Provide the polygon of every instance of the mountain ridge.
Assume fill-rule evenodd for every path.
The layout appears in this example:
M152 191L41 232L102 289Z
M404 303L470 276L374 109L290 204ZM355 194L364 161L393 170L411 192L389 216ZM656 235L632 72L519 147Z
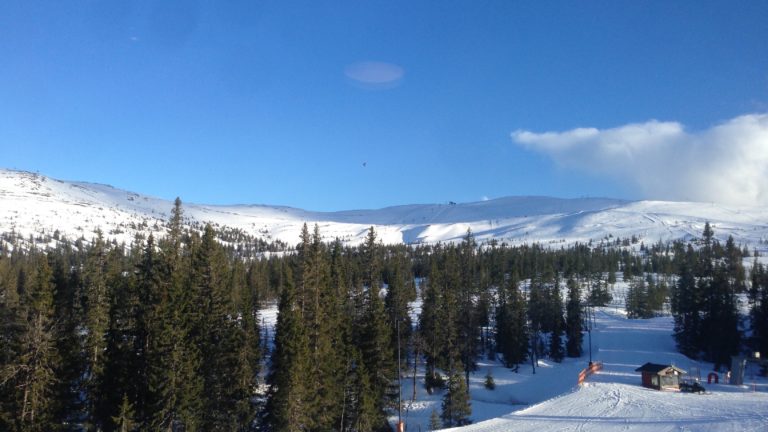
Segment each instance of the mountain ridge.
M193 224L211 223L216 226L238 229L267 241L279 240L291 245L298 243L301 226L305 223L318 224L325 239L339 238L347 244L360 244L369 226L374 226L383 243L434 243L460 240L470 228L479 242L495 240L515 244L538 242L552 244L597 241L605 239L637 237L647 242L693 238L699 236L705 222L711 222L720 238L732 235L740 243L763 248L768 237L768 207L726 206L710 203L655 201L634 201L606 198L556 198L541 196L510 196L466 203L397 205L382 208L318 212L291 207L260 204L212 205L183 203L186 222ZM0 232L14 232L26 236L55 231L68 238L92 237L98 227L109 238L129 243L137 233L149 229L161 235L173 203L167 200L120 189L110 185L80 181L64 181L25 171L0 169Z

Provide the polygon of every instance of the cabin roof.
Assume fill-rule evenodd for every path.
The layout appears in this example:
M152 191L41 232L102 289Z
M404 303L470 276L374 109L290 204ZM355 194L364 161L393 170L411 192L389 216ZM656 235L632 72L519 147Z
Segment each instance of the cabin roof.
M634 371L641 372L647 372L651 373L658 374L669 369L675 370L681 374L685 374L685 371L673 365L665 365L652 363L648 362L643 365Z

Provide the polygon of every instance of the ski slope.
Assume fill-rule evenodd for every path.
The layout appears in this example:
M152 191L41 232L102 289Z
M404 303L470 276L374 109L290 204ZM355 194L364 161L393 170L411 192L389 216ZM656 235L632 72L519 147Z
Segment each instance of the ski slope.
M672 335L672 321L670 316L645 320L627 320L620 309L600 308L596 316L596 328L593 332L593 358L603 362L604 369L589 378L583 386L576 387L572 364L554 366L552 375L557 375L562 381L571 383L570 389L548 400L455 430L464 432L539 431L634 431L643 432L672 431L768 431L768 384L764 379L748 377L749 385L743 386L704 384L710 394L702 395L672 391L655 391L640 386L640 374L633 371L645 362L674 364L690 372L699 368L705 380L712 364L697 363L676 352ZM548 384L531 378L521 384L525 389L517 390L522 393ZM481 412L476 414L478 419L485 414Z
M430 243L460 241L470 228L478 242L503 241L511 245L537 242L556 247L567 244L635 237L646 243L699 237L707 220L711 223L717 237L724 241L731 234L738 243L763 250L768 249L768 207L737 207L708 203L645 201L628 201L599 198L566 199L543 197L506 197L486 201L462 203L404 205L373 210L357 210L333 212L316 212L282 206L250 205L217 206L189 203L183 205L185 223L201 225L206 223L239 230L266 240L279 240L291 245L298 243L302 224L318 225L325 240L339 239L353 246L363 241L369 227L374 227L380 240L385 243ZM164 224L173 205L170 201L98 184L64 181L29 172L0 169L0 233L13 231L25 238L43 233L90 240L98 228L107 238L128 244L140 233L153 232L159 237L165 233Z

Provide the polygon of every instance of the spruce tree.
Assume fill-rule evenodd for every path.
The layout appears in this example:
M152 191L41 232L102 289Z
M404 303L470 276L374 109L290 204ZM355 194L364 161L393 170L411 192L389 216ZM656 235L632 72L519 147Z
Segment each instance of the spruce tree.
M439 284L440 277L438 267L435 260L433 260L428 278L423 284L421 312L419 316L419 335L420 347L424 354L426 363L426 373L427 387L430 392L432 387L429 383L434 379L439 362L444 339L443 332L445 328L441 310L442 298L441 291Z
M360 347L365 369L369 375L368 379L371 389L371 396L378 406L378 418L375 422L376 427L385 424L386 420L384 408L387 403L387 392L395 375L394 362L391 349L391 331L382 299L380 295L380 269L379 246L376 241L376 235L372 226L363 247L364 266L363 270L364 280L366 284L365 301L364 321L360 336Z
M343 301L337 295L336 289L331 286L329 268L326 250L322 242L319 227L315 225L309 256L305 256L304 282L312 300L307 307L305 319L309 321L310 358L311 366L309 380L316 385L307 409L313 420L314 428L326 430L334 428L339 424L343 409L343 388L344 360L342 356L345 350L342 325Z
M109 322L109 307L111 294L108 290L107 259L108 252L101 233L97 230L97 236L89 249L83 272L83 292L85 296L85 334L83 345L86 361L85 381L88 421L93 428L98 428L106 420L99 415L102 410L102 397L106 396L99 393L106 360L104 353L106 353L106 339Z
M565 324L563 318L563 307L562 298L560 293L559 278L556 278L553 286L551 290L552 325L550 337L550 344L549 349L550 357L557 362L561 362L565 355L562 340Z
M470 423L471 407L468 390L465 379L458 373L454 372L450 376L447 390L443 398L442 407L442 423L444 427L464 426Z
M751 272L751 288L749 292L749 297L751 305L750 312L750 319L752 334L750 342L750 347L755 351L763 353L768 353L768 273L763 265L758 263L756 259Z
M195 344L200 312L194 291L188 288L188 276L190 272L190 255L182 243L183 230L181 225L182 215L181 202L177 197L170 221L168 234L161 243L162 257L161 286L154 312L150 340L151 357L149 375L149 384L152 402L150 423L153 429L174 430L181 428L188 430L200 429L203 407L204 378L200 376L201 356L200 348ZM189 242L195 241L192 237Z
M253 402L253 390L258 383L258 376L262 354L261 342L261 336L258 311L259 303L257 288L249 285L246 280L246 271L241 261L237 260L233 264L231 277L233 289L237 294L236 316L242 317L236 324L235 333L231 335L241 340L240 344L233 344L232 348L236 354L236 364L232 379L232 416L238 430L250 430L250 425L254 424L258 407Z
M128 398L127 394L124 394L120 405L118 414L111 419L115 426L114 430L118 432L131 432L140 430L141 424L136 419L136 414L133 405Z
M267 430L276 432L305 430L311 428L312 420L307 413L310 397L306 379L310 359L309 342L293 282L293 276L290 267L285 266L284 283L278 307L278 316L275 334L275 346L271 361L271 369L266 381L269 386L265 411Z
M496 324L496 338L497 350L502 356L505 366L510 368L525 361L527 356L528 338L526 323L526 313L525 302L518 287L517 277L514 273L499 293L499 305L497 309Z
M34 254L32 274L24 288L26 310L24 324L25 328L20 340L18 357L12 366L6 370L3 379L6 385L10 384L16 389L15 396L17 411L17 425L22 430L49 430L54 428L53 410L55 401L51 398L56 378L54 374L59 358L55 345L57 330L53 321L54 315L53 299L54 289L52 272L45 256L41 254Z
M573 278L569 278L567 283L568 289L568 300L566 308L566 331L567 335L566 352L566 356L576 358L582 356L583 335L582 320L582 313L581 294L579 286Z
M694 271L697 258L690 244L681 262L679 277L672 296L672 310L674 321L674 335L679 351L690 358L697 358L700 351L699 341L701 337L701 318L700 313L701 301Z
M627 311L627 317L631 319L638 318L650 318L652 315L649 305L649 295L645 281L641 278L629 282L631 283L627 291L625 303L625 307Z
M434 431L438 430L442 428L442 426L439 414L438 414L437 410L433 409L430 416L429 430Z
M216 241L212 226L206 225L199 245L192 251L191 276L188 288L196 297L193 302L197 309L197 323L192 323L191 343L200 349L201 361L206 367L202 369L203 383L203 409L202 428L206 430L232 429L235 421L234 411L239 401L249 396L241 394L243 389L238 388L235 373L238 367L238 353L242 350L243 339L237 323L233 318L232 291L232 281L223 250Z

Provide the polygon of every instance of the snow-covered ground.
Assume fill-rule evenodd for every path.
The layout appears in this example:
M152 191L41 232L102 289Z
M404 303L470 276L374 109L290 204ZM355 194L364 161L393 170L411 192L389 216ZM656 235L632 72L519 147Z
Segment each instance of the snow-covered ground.
M577 359L566 358L561 364L540 359L534 375L530 363L519 366L518 372L513 372L496 361L480 360L478 369L471 377L470 389L473 424L454 430L486 432L517 431L634 431L645 432L668 431L768 431L768 380L755 375L755 367L746 373L744 386L705 383L713 365L691 360L676 351L672 336L673 322L670 316L641 320L629 320L619 304L595 310L595 327L592 333L593 360L603 362L603 370L589 377L584 385L577 386L578 373L588 365L588 334L584 339L585 355ZM408 431L428 431L432 410L440 414L444 391L436 390L431 396L423 386L424 368L420 363L417 373L417 384L413 385L413 364L404 365L402 378L403 418ZM708 392L704 395L647 389L640 385L640 374L634 370L646 362L673 364L689 372L689 377L700 377ZM272 335L277 313L274 304L261 313ZM493 376L496 386L494 390L485 389L484 382L488 371ZM398 419L395 412L389 419L394 424ZM620 280L616 288L625 286Z
M659 241L699 237L707 220L713 225L717 238L724 239L731 234L738 243L765 250L768 246L768 208L724 206L712 203L641 201L634 202L599 198L562 199L543 197L505 197L481 202L407 205L371 210L316 212L280 206L252 205L219 206L183 203L187 222L210 223L243 231L266 240L280 240L290 245L298 243L301 226L305 223L318 225L326 241L338 238L349 244L358 244L364 240L368 228L373 225L383 243L429 243L460 240L470 228L479 242L495 239L513 244L538 242L558 246L569 243L636 237L647 244ZM97 227L109 238L129 243L137 232L155 231L157 236L164 233L162 223L168 219L173 202L98 184L63 181L28 172L0 169L0 233L14 231L25 237L58 231L62 237L91 239Z
M461 431L591 431L768 431L768 381L747 376L748 385L704 384L708 391L706 395L646 389L640 386L640 374L633 371L645 362L672 363L690 372L699 368L704 379L713 365L694 362L676 352L672 336L672 321L668 316L646 320L629 320L619 311L606 307L597 312L597 327L593 334L593 343L600 348L593 352L595 359L603 362L604 370L588 378L584 386L574 386L557 397L499 416L464 427ZM560 375L564 381L573 380L573 366L567 364L555 366L553 375ZM527 380L523 387L545 386L547 384L536 380ZM477 417L486 417L483 412Z

